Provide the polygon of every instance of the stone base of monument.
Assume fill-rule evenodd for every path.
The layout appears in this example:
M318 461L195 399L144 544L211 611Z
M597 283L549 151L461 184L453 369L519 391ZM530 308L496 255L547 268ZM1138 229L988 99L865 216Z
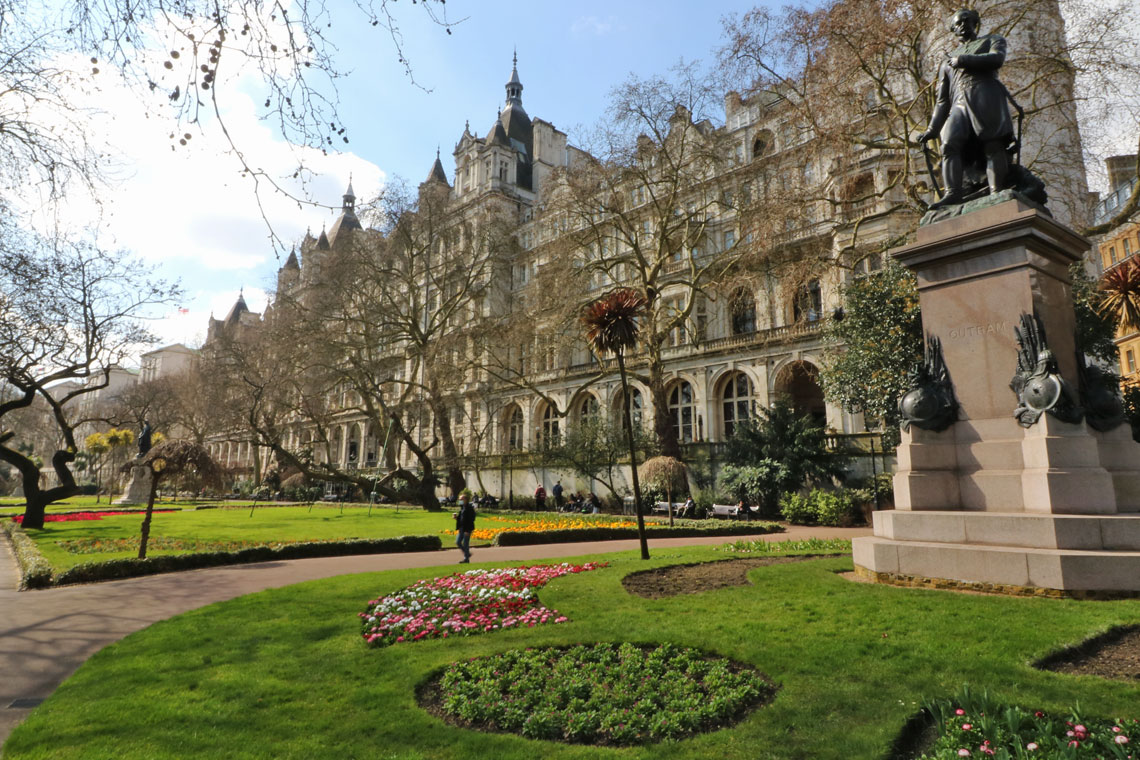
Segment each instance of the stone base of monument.
M1019 593L1042 591L1042 595L1128 595L1140 593L1140 449L1126 424L1099 433L1079 411L1064 422L1051 410L1014 419L1014 409L1023 410L1025 401L1010 389L1024 347L1013 327L1026 324L1021 315L1033 315L1053 356L1053 375L1063 379L1073 409L1083 404L1068 267L1088 250L1089 242L1032 206L1016 199L920 228L916 242L892 253L917 276L925 332L940 339L940 349L959 407L957 420L939 432L911 427L899 445L894 511L874 512L874 536L854 540L853 556L858 574L880 582L941 588L969 588Z
M132 467L130 480L123 495L112 503L118 505L127 505L146 504L149 498L151 485L152 473L149 467L138 465Z

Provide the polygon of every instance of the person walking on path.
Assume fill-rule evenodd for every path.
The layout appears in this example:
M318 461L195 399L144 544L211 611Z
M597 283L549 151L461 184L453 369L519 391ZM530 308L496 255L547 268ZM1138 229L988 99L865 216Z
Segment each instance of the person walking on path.
M466 493L461 493L458 497L459 510L455 516L457 533L456 544L465 556L459 563L469 563L471 555L470 548L470 540L475 526L476 512Z
M544 511L545 508L546 492L543 486L539 484L534 494L536 510L540 511Z
M563 504L563 488L559 479L551 490L554 498L556 511L561 511Z

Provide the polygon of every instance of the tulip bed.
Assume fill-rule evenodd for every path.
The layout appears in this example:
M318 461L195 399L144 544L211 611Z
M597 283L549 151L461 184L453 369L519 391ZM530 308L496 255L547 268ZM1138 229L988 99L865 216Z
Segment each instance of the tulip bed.
M921 758L928 760L948 760L967 757L992 758L996 760L1054 760L1083 758L1124 759L1134 757L1133 740L1140 740L1140 719L1084 719L1078 709L1063 718L1040 710L1030 710L1004 705L990 698L987 693L975 694L966 688L957 698L935 701L926 708L935 719L938 735L933 745Z
M742 716L775 691L755 669L735 666L728 659L711 657L696 649L671 645L643 647L627 643L583 645L573 647L515 650L453 664L444 671L439 683L442 712L468 725L520 734L526 737L589 744L628 745L675 739L718 728Z
M362 620L362 636L369 645L376 647L431 638L469 635L516 627L533 627L540 624L566 622L568 618L539 604L534 590L554 578L605 567L607 563L587 563L578 565L564 564L529 566L491 570L478 569L439 578L423 580L398 592L370 601L366 610L358 615Z
M476 527L472 534L473 539L491 541L504 532L535 533L602 527L636 528L636 522L627 519L607 517L560 516L535 518L524 516L501 517L484 515L479 517L479 523L498 523L497 527ZM456 530L447 530L446 534L455 535Z
M130 511L110 511L78 512L51 514L46 514L44 518L45 523L50 522L79 522L100 520L104 517L141 514L136 510ZM21 514L11 517L17 523L22 525L24 516ZM152 513L174 512L179 510L170 509L156 510Z

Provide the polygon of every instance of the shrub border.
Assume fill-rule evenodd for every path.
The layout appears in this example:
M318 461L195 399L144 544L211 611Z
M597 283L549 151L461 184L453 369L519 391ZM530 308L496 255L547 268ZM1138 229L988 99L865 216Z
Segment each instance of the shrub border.
M439 536L407 536L392 538L297 543L274 547L269 545L233 551L205 552L175 555L160 555L144 559L128 558L82 563L57 573L32 541L13 520L2 520L5 531L11 536L23 577L21 590L120 579L220 566L281 560L427 551L438 551L443 548Z
M495 546L526 546L533 545L629 539L638 538L637 528L611 527L595 527L538 532L514 531L499 533L491 543ZM672 527L647 524L645 531L647 538L682 538L710 536L762 535L784 532L784 526L770 522L739 522L728 524L719 524L709 527L701 527L682 525Z
M53 567L41 552L36 544L23 530L21 525L11 518L0 519L0 526L10 541L20 574L19 590L24 590L50 587L52 583Z

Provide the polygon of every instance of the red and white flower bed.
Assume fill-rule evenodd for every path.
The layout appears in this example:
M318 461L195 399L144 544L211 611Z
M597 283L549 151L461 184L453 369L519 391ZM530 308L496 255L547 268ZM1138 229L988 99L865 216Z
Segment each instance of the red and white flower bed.
M369 645L377 647L429 638L444 638L489 632L495 630L566 622L568 618L539 604L535 590L554 578L604 567L607 563L586 563L581 565L557 564L486 570L478 569L440 578L422 580L400 591L369 602L365 612L359 613L362 623L362 636Z

